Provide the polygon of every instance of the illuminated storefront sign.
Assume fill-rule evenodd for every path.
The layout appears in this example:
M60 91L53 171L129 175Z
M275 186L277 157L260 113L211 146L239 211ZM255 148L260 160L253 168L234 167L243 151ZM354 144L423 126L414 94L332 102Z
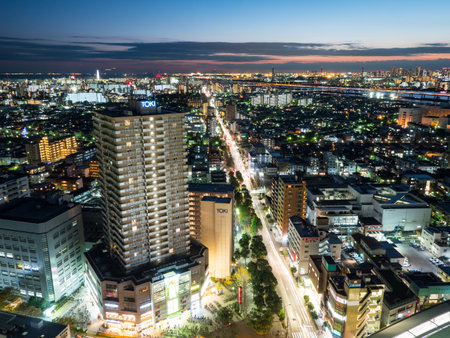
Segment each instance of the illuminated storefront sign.
M165 290L167 302L167 315L173 314L179 311L179 301L178 297L179 283L179 275L173 272L165 275L164 281L165 285Z
M155 108L156 106L156 101L154 100L151 100L147 101L141 101L141 106L144 108Z

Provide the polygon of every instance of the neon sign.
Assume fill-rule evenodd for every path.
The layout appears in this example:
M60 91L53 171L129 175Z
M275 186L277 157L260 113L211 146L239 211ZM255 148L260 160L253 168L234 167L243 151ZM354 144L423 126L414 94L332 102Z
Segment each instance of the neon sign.
M156 101L154 100L150 100L152 101L141 101L141 106L144 108L155 108L156 106Z

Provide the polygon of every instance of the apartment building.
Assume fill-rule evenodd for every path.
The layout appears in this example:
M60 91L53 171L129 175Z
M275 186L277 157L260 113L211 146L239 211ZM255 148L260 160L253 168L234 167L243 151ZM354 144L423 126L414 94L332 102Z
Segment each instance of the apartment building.
M289 218L297 215L304 219L306 215L306 183L295 176L284 175L282 176L277 176L272 183L271 208L272 213L276 223L282 235L287 236L289 225Z
M66 136L51 140L46 136L35 140L25 145L27 156L28 161L33 164L36 164L44 162L50 162L52 163L64 159L69 155L73 154L77 152L78 145L75 136Z
M153 100L140 100L132 98L129 103L129 108L119 107L97 112L94 119L99 175L98 179L102 198L103 227L105 244L95 246L86 254L88 270L88 287L95 298L100 311L110 325L137 331L156 325L160 322L179 315L183 312L200 308L200 287L205 275L207 263L207 249L195 240L190 240L189 233L187 180L188 176L186 153L184 114L160 109Z

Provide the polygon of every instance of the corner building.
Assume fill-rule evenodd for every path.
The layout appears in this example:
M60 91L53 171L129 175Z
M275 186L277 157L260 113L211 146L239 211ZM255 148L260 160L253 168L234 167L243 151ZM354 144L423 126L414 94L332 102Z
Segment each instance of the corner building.
M108 322L132 329L143 329L190 309L190 290L199 290L202 277L198 274L207 261L207 250L194 240L191 244L189 236L186 150L184 114L156 108L155 102L146 100L132 100L129 109L107 110L97 113L94 118L95 134L97 141L97 157L99 165L99 183L102 195L102 210L104 233L104 246L92 249L87 255L88 269L88 284L98 301L98 305ZM164 305L160 304L158 294L165 291ZM160 284L164 286L163 291L157 290ZM195 279L190 275L195 269Z

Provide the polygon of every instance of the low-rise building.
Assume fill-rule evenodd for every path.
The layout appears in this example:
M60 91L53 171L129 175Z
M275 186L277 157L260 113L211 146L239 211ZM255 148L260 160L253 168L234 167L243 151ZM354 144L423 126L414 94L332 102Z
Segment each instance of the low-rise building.
M441 257L444 256L450 259L450 239L449 235L450 229L447 227L427 227L422 230L421 242L423 247L433 255L437 257Z
M328 285L328 281L330 277L340 275L340 270L335 262L331 256L313 255L309 255L308 271L308 275L310 279L311 284L317 293L321 296L326 290Z
M390 269L384 269L375 271L377 275L386 287L383 300L381 322L381 326L384 327L404 318L408 317L414 314L418 309L419 298L408 288L394 270Z
M0 205L8 202L18 198L26 197L30 197L30 191L28 177L24 176L9 176L8 175L0 177Z
M442 302L450 297L450 282L444 282L438 277L432 273L426 272L411 272L403 275L403 280L413 292L420 299L419 303L422 308L434 304Z
M364 337L372 334L379 330L381 326L381 319L382 305L384 294L384 284L374 275L367 275L347 274L343 276L330 277L325 298L325 318L329 325L334 336L347 338L354 337Z
M64 325L32 317L0 311L0 336L5 338L26 337L41 337L64 338L71 338L71 333L69 325Z

